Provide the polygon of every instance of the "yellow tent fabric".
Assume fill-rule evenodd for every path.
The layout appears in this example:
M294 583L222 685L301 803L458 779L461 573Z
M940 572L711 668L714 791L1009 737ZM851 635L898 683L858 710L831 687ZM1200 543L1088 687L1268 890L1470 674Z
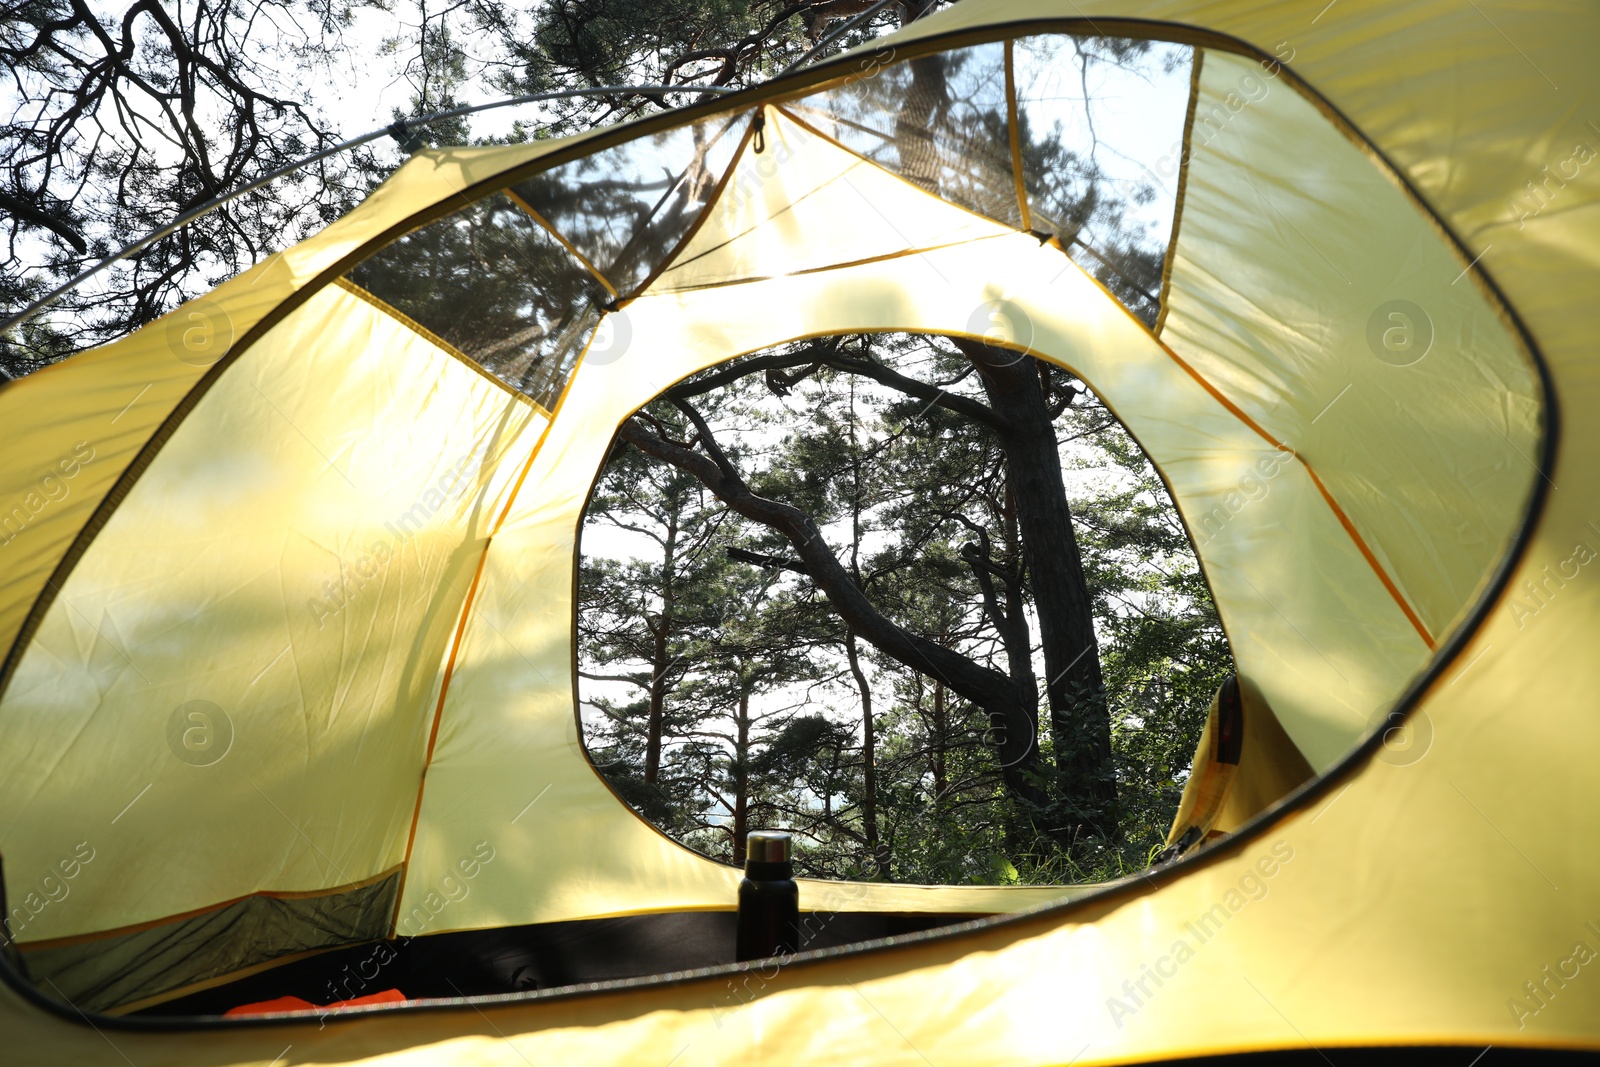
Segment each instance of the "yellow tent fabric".
M1200 843L1236 831L1315 776L1313 772L1253 683L1234 679L1226 683L1213 700L1191 763L1190 773L1165 844L1175 850L1171 859Z
M447 922L458 929L727 902L730 873L661 840L610 797L583 759L571 708L570 581L575 521L617 422L681 376L744 352L810 334L888 329L984 334L1071 366L1097 389L1159 463L1198 545L1239 662L1310 767L1327 775L1312 791L1173 869L1002 921L740 977L720 973L599 990L288 1023L186 1029L95 1023L0 986L0 1018L17 1062L504 1062L692 1057L702 1062L1093 1063L1252 1049L1427 1043L1600 1049L1597 996L1577 975L1596 954L1593 752L1596 521L1591 345L1600 215L1585 106L1595 100L1594 10L1573 5L1139 3L967 0L884 43L876 63L1021 32L1145 33L1201 46L1194 129L1159 338L1145 330L1055 248L862 165L810 120L764 105L767 151L783 144L782 180L708 214L640 294L606 316L548 420L400 318L332 281L375 244L618 133L530 148L425 152L347 220L208 296L237 331L233 357L208 364L206 304L0 391L6 441L0 488L28 511L9 541L0 633L22 633L0 693L0 845L12 902L87 840L80 907L41 907L20 939L82 937L219 905L242 893L331 891L403 867L396 921L480 840L500 856ZM216 698L176 686L185 677L263 693L233 734L257 781L300 783L314 754L265 709L288 706L335 741L362 708L402 770L326 796L350 821L293 810L273 826L249 781L162 776L144 795L122 728L166 729L174 703ZM378 495L375 514L439 493L438 526L406 543L394 587L371 585L327 618L298 604L305 560L362 551L375 513L334 484L356 481L375 436L415 457L398 497ZM857 180L896 202L890 231L861 231L833 258L825 235L776 220L796 191L846 204ZM261 496L247 536L205 529L204 478L227 490L254 450L271 452L284 482ZM1040 899L1003 891L865 887L855 908L999 912ZM156 824L213 795L254 829L184 844ZM340 715L276 674L284 647L341 684ZM196 585L152 598L126 562L135 550ZM1399 700L1416 745L1399 752L1371 734ZM626 859L585 865L572 846L602 836L629 843ZM29 498L42 463L55 464L70 492L35 509ZM183 537L216 542L215 569L179 568ZM1386 330L1415 330L1424 311L1434 346L1418 359ZM192 615L200 603L238 621L217 636ZM796 99L847 61L776 88ZM810 908L835 907L842 887L806 886ZM386 377L378 347L427 372ZM158 494L189 492L189 512L164 511ZM116 892L88 879L115 870Z
M411 803L439 685L437 670L496 517L545 420L526 399L514 397L342 288L329 286L284 321L239 371L221 378L124 501L67 583L8 688L8 734L34 737L33 746L9 746L1 772L24 812L52 812L50 820L23 818L8 837L6 856L48 867L61 842L52 825L116 825L91 845L116 878L84 879L78 908L43 911L24 933L33 941L87 932L68 923L74 911L96 916L90 929L118 928L261 891L300 891L361 882L404 861L405 829L391 814ZM169 720L182 707L180 721L192 745L228 747L193 755L182 776L159 771L171 761ZM246 850L283 858L270 871L239 861ZM256 699L245 705L224 696L234 678ZM196 704L215 707L216 723L188 719ZM346 774L359 752L363 778L355 790ZM368 374L350 374L351 353L368 364ZM218 862L195 865L195 855L217 855ZM116 729L96 725L114 714Z

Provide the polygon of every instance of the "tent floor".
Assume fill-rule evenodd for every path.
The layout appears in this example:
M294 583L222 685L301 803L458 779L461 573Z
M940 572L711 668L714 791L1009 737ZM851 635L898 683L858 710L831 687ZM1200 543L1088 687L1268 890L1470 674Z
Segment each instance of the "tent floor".
M407 998L479 996L673 972L733 963L736 913L700 911L652 914L445 933L346 947L307 957L135 1012L141 1016L214 1016L241 1005L292 995L320 1005L398 988ZM840 913L815 924L802 949L818 949L926 930L978 917L961 914Z
M676 912L455 932L352 946L307 957L139 1011L137 1016L174 1018L219 1015L233 1007L292 995L321 1005L397 988L409 998L481 996L659 974L732 963L736 917L734 912ZM1440 1044L1436 1046L1307 1048L1165 1060L1168 1067L1327 1067L1328 1063L1405 1064L1423 1067L1491 1067L1495 1064L1593 1062L1593 1053ZM959 914L840 913L812 927L804 949L820 949L932 929L979 917Z

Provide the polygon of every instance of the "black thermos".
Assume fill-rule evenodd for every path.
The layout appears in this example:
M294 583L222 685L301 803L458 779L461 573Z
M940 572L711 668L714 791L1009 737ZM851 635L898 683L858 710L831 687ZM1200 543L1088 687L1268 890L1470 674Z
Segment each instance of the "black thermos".
M798 949L798 888L793 878L790 834L756 830L747 834L745 875L739 886L736 958L740 962L793 953Z

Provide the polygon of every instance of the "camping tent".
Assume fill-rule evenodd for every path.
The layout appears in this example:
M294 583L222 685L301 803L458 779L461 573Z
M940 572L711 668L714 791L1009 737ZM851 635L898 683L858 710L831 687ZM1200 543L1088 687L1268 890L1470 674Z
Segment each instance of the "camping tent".
M1596 242L1594 10L1553 5L967 0L862 52L724 100L560 141L420 152L349 216L119 342L75 357L1 389L0 851L17 958L3 962L3 1059L28 1063L669 1062L1093 1063L1239 1050L1414 1045L1600 1048L1600 989L1584 971L1600 944L1593 714L1600 502L1588 484ZM1214 828L1231 833L1169 868L1095 890L804 884L801 903L825 937L897 935L746 971L717 966L597 985L607 955L674 960L726 920L738 874L670 843L613 797L584 756L573 707L573 547L586 497L616 426L675 380L741 354L805 336L882 330L979 336L1066 365L1101 395L1158 464L1196 543L1235 654L1245 705L1245 748ZM1155 329L1146 328L1063 252L1071 237L1037 214L1022 139L1052 34L1144 36L1196 46L1179 204ZM370 991L403 941L412 974L448 977L463 956L517 962L540 988L299 1018L204 1020L125 1014L345 954L329 989ZM951 139L904 107L935 56L957 96L1005 117L987 140ZM665 176L656 200L630 202L607 176ZM502 243L503 257L463 254L464 235Z

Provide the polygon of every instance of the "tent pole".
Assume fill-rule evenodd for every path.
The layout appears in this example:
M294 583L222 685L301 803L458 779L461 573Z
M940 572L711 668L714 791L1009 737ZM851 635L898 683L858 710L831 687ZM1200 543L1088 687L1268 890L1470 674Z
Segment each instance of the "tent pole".
M321 160L386 136L392 136L405 148L417 143L411 129L435 122L513 105L579 97L613 95L620 92L643 93L683 92L732 93L738 90L727 87L688 84L678 85L639 84L596 87L517 96L485 104L465 106L416 119L404 119L315 153L271 172L207 202L182 215L171 223L130 244L69 280L23 310L0 323L0 334L26 322L63 295L93 276L230 202L275 180Z
M808 51L780 72L779 77L787 75L803 66L821 51L855 27L864 23L895 0L879 0L879 1L822 38Z

